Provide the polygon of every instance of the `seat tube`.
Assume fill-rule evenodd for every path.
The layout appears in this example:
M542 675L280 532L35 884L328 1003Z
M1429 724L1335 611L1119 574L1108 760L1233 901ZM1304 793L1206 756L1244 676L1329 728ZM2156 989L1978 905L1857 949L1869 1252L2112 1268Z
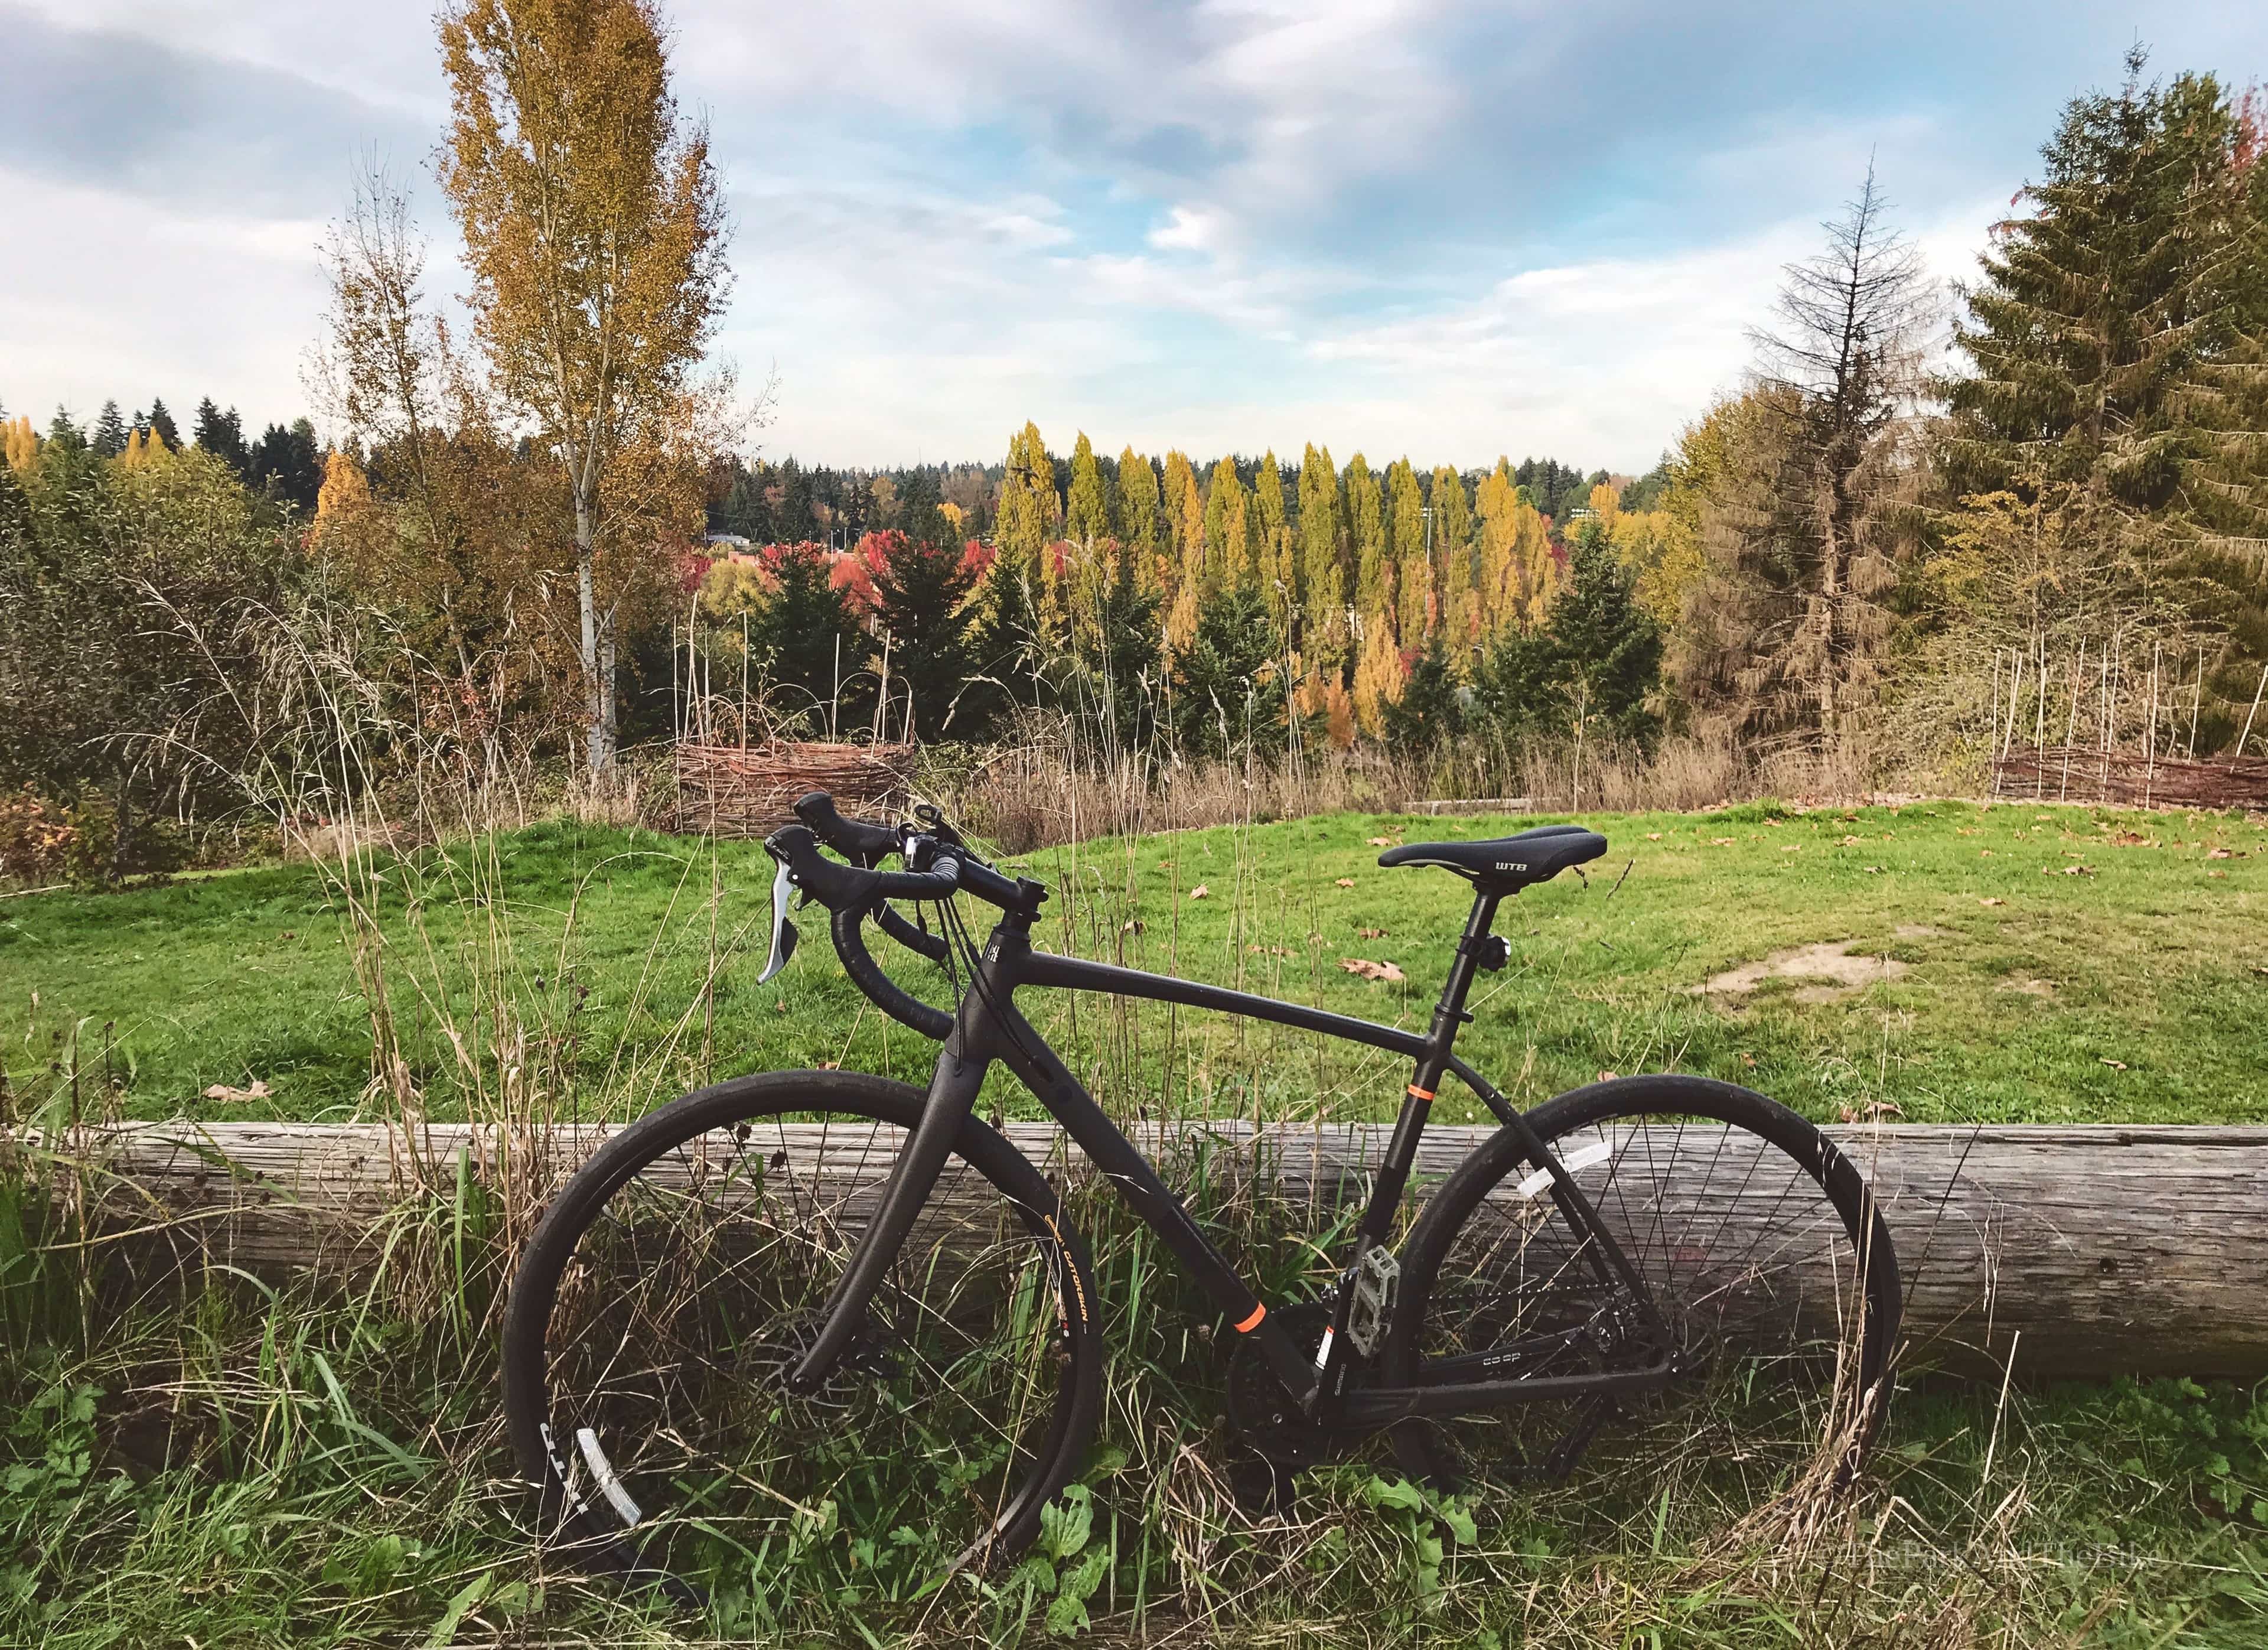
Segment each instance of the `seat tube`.
M1500 895L1477 891L1433 1013L1427 1045L1416 1062L1362 1226L1364 1247L1385 1241L1390 1231L1438 1086L1450 1057L1459 1027L1470 1017L1463 1011L1476 968L1476 953L1489 935Z

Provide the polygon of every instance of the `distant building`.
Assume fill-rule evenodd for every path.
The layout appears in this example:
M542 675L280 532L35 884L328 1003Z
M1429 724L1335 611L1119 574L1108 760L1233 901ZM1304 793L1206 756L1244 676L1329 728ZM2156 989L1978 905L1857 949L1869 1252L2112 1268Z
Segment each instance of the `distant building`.
M752 541L744 535L729 533L712 533L706 535L705 542L712 548L734 550L747 549Z

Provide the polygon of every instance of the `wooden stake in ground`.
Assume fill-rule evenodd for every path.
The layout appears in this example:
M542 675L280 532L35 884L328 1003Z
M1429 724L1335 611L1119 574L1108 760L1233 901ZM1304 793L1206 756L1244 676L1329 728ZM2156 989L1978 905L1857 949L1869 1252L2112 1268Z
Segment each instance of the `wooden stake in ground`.
M2232 755L2231 771L2234 771L2235 762L2242 758L2244 746L2251 730L2254 719L2262 702L2263 689L2268 689L2268 665L2264 665L2262 674L2242 729Z

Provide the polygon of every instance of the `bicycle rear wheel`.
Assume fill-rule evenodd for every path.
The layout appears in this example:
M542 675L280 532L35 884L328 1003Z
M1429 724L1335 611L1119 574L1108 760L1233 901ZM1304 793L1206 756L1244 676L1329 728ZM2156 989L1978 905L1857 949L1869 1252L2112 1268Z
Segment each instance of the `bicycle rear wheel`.
M1529 1115L1536 1133L1571 1174L1646 1285L1668 1330L1679 1374L1668 1388L1614 1400L1550 1401L1397 1429L1395 1446L1405 1467L1441 1484L1505 1484L1584 1473L1584 1508L1610 1519L1685 1514L1694 1528L1719 1528L1801 1482L1847 1481L1881 1422L1899 1310L1899 1278L1890 1239L1856 1167L1808 1123L1760 1094L1706 1079L1660 1075L1610 1080L1559 1095ZM1603 1247L1569 1221L1550 1183L1509 1129L1489 1139L1445 1182L1420 1216L1403 1256L1402 1292L1381 1373L1388 1384L1422 1382L1447 1359L1493 1379L1641 1367L1656 1355L1630 1293L1602 1263Z
M686 1095L614 1136L569 1182L539 1225L513 1285L504 1338L504 1405L520 1469L539 1487L546 1535L596 1566L668 1578L688 1589L771 1592L770 1573L792 1564L799 1580L885 1599L917 1596L957 1567L985 1567L1017 1554L1036 1534L1044 1506L1074 1473L1101 1406L1101 1352L1086 1258L1045 1180L994 1130L969 1121L849 1354L817 1393L792 1395L781 1380L806 1347L923 1109L921 1091L860 1073L808 1072L755 1076Z

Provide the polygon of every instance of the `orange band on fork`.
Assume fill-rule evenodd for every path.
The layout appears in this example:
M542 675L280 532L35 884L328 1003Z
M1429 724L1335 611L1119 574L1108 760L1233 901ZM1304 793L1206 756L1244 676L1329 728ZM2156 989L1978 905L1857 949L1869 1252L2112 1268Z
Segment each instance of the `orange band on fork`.
M1436 1096L1434 1091L1419 1087L1413 1083L1408 1086L1407 1093L1411 1096L1430 1103Z
M1239 1333L1249 1333L1257 1327L1265 1317L1267 1310L1264 1303L1256 1303L1251 1314L1246 1318L1233 1326Z

